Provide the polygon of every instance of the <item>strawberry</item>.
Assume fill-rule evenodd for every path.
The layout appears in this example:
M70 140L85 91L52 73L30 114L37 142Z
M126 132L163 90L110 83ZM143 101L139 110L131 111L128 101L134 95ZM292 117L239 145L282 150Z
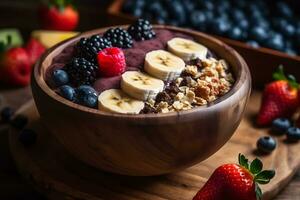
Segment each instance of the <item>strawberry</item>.
M297 89L298 91L299 86L294 77L290 74L287 78L283 72L283 68L281 65L278 70L272 75L275 81L268 84L266 86L263 93L261 107L258 115L257 122L258 125L268 125L275 119L281 117L290 117L296 110L298 106L298 94Z
M0 80L5 83L16 86L25 86L29 84L30 80L31 69L31 65L29 57L25 49L19 47L11 48L10 49L10 45L11 37L8 37L8 41L6 45L4 42L0 42Z
M256 158L249 165L249 162L243 154L239 154L239 164L226 164L221 166L216 169L207 182L199 192L195 196L192 200L225 200L229 199L244 200L254 200L261 199L262 195L262 192L258 184L265 184L269 183L271 179L275 176L275 171L271 170L266 170L262 171L263 165L261 161Z
M117 76L122 74L125 70L126 66L125 56L122 50L118 48L114 47L110 48L107 48L99 52L97 57L98 61L99 69L101 75L107 77Z
M77 11L74 7L70 2L71 1L61 0L50 0L48 5L46 7L45 5L41 6L40 11L40 16L43 28L46 29L52 30L71 31L75 29L77 27L79 19L79 15Z
M30 59L31 65L34 65L36 62L45 51L46 49L39 41L33 38L31 38L26 45L26 47L25 48L28 54Z

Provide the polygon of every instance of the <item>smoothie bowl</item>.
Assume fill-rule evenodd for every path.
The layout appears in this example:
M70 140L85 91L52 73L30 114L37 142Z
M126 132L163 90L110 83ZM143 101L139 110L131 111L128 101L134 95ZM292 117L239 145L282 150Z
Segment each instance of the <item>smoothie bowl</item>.
M66 149L74 156L86 163L102 170L125 175L144 176L157 175L169 173L189 167L206 159L223 146L231 137L241 121L251 89L251 79L249 70L245 62L237 52L222 42L202 33L168 26L152 26L146 21L140 20L131 26L113 27L90 31L62 43L50 49L36 65L34 69L32 81L32 91L42 122Z

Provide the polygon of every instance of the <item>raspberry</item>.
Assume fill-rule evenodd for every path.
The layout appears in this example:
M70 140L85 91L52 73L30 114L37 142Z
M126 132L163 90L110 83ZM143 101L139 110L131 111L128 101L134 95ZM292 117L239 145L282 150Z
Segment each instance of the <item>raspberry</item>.
M125 70L126 66L125 56L122 50L118 48L114 47L110 48L107 48L98 53L98 60L99 70L101 75L107 77L117 76L122 74Z

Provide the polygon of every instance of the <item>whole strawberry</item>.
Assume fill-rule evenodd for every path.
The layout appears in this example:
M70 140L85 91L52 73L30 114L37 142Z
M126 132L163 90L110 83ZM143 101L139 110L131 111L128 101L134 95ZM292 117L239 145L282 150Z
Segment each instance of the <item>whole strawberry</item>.
M207 182L203 187L196 195L192 200L223 200L227 199L238 200L254 200L261 199L262 195L262 192L258 185L259 184L265 184L269 183L271 179L275 176L275 171L271 170L266 170L262 171L263 166L262 162L258 159L253 160L249 165L249 161L244 157L246 156L239 154L239 164L227 164L223 165L216 169Z
M31 69L31 63L28 55L25 49L18 47L10 48L10 37L8 37L8 43L0 42L0 81L9 85L16 86L24 86L28 85L30 81Z
M296 81L294 77L290 74L287 78L283 72L283 68L281 65L278 70L272 75L275 81L268 84L266 86L263 93L261 106L260 109L257 120L257 124L262 126L270 124L274 119L282 117L290 117L296 110L298 106L298 91L299 85Z
M49 0L49 1L48 5L43 5L40 9L40 16L42 24L42 28L52 30L71 31L73 30L77 27L79 19L79 15L77 11L74 7L70 2L71 1L63 0Z
M31 64L34 65L36 62L45 51L46 49L39 41L33 38L31 38L26 45L25 48L27 52L30 59Z

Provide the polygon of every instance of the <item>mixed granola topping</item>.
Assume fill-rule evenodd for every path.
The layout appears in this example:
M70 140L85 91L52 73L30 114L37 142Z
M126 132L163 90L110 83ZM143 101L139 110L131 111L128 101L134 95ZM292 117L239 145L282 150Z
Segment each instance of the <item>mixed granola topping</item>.
M226 61L222 59L220 60L211 57L203 60L197 59L192 60L187 63L185 68L179 77L167 84L163 91L158 94L155 100L150 100L145 103L145 108L140 112L145 114L149 113L165 113L192 109L192 108L205 105L215 100L219 97L227 93L231 88L234 82L234 77L230 71L229 66Z

